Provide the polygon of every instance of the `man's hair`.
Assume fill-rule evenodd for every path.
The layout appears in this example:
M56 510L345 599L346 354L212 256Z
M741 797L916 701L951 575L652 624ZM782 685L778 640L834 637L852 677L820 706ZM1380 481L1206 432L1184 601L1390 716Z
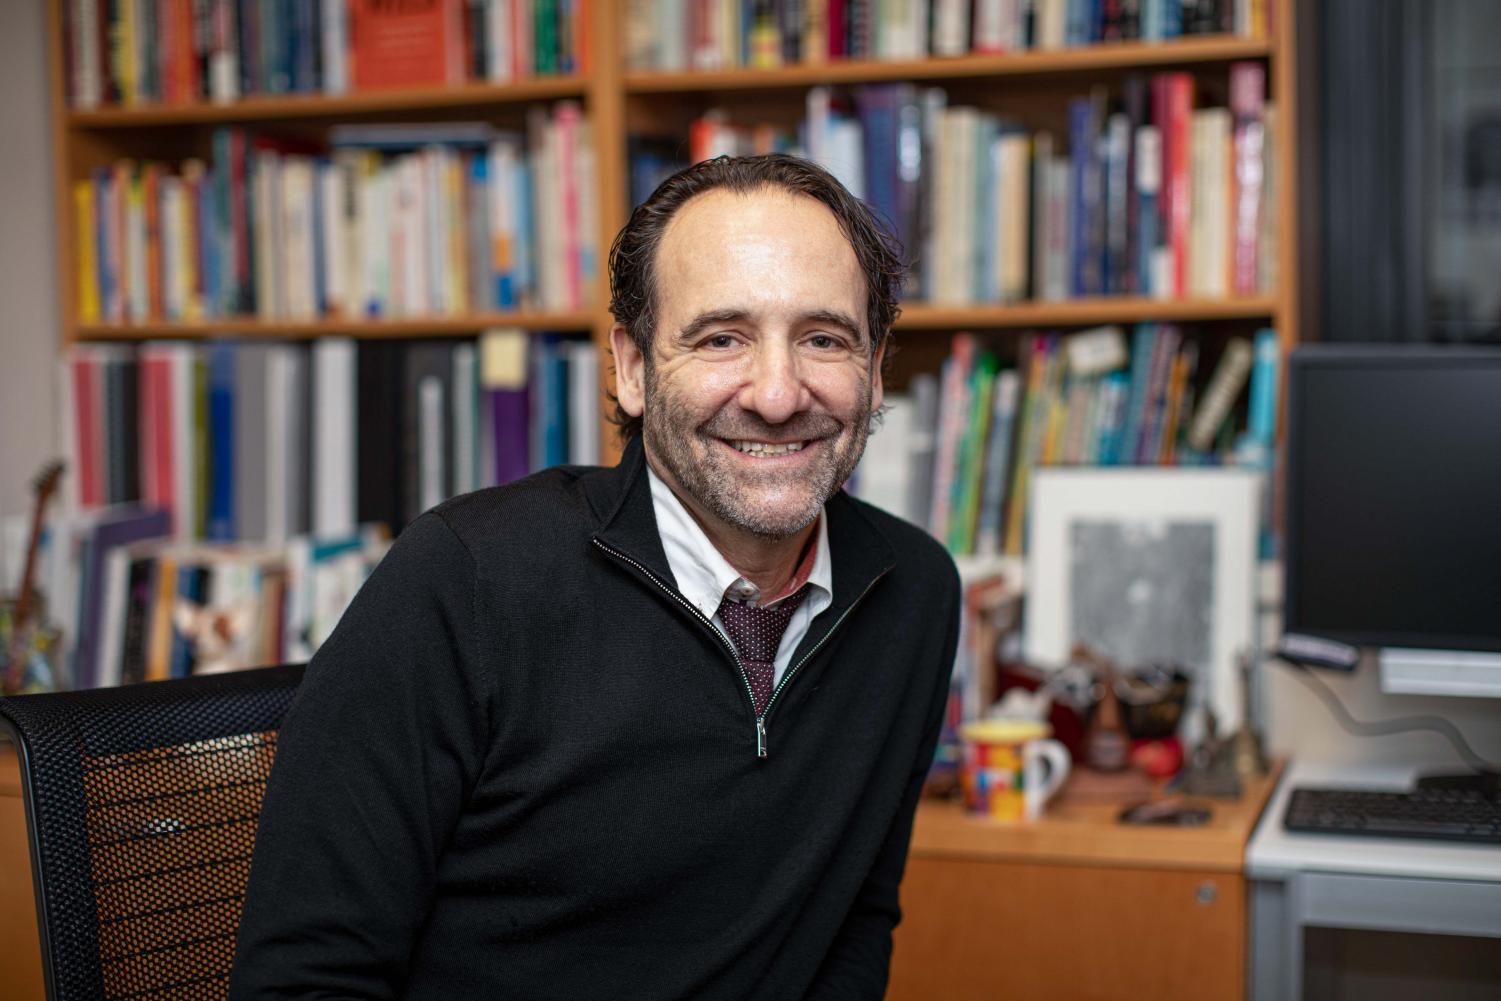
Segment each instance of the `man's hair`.
M696 164L670 176L634 211L614 242L610 252L611 311L616 322L624 326L645 359L649 376L658 298L656 256L664 234L672 218L691 198L719 188L744 195L769 189L812 198L830 209L850 243L866 282L866 316L872 356L885 340L900 311L898 299L905 271L899 243L868 206L854 196L830 173L808 160L781 153L741 157L723 156ZM614 418L622 440L629 440L641 431L642 419L626 414L617 402Z

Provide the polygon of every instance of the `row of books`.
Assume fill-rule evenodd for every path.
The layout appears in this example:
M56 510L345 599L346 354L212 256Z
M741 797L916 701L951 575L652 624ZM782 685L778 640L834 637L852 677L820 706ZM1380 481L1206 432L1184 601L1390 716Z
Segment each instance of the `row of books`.
M1170 323L1137 324L1129 339L1120 327L1103 327L1067 335L1041 334L1028 338L1013 366L971 334L957 334L940 374L914 375L906 393L889 395L882 426L873 433L855 480L858 495L926 528L956 555L1018 555L1024 552L1030 475L1036 467L1063 465L1241 465L1269 471L1276 432L1280 347L1275 330L1261 330L1253 341L1233 336L1219 345Z
M309 345L250 341L164 342L141 345L82 344L64 358L62 381L74 507L83 511L134 503L164 514L178 542L210 541L278 545L303 534L322 539L349 537L360 524L382 524L394 531L447 497L510 480L561 462L596 463L599 457L598 357L591 342L498 329L474 341L424 339L411 342L323 338Z
M526 133L494 130L488 124L341 126L331 130L328 150L309 149L230 128L215 130L211 160L188 159L175 171L157 161L121 160L74 184L79 318L83 323L198 320L247 314L269 319L440 316L510 308L579 309L599 267L595 156L588 122L577 103L564 100L550 110L531 108Z
M76 108L157 103L231 102L247 95L329 93L382 88L459 84L469 80L507 81L534 76L585 72L588 65L590 0L429 0L417 4L381 0L72 0L65 6L69 101Z
M913 59L1058 48L1128 40L1159 41L1190 35L1225 34L1266 38L1272 29L1273 0L632 0L626 41L628 66L661 70L713 70L734 67L772 68L782 65L844 59Z
M1212 298L1270 293L1276 286L1277 226L1275 171L1275 109L1265 98L1265 66L1241 61L1229 67L1230 107L1196 107L1195 78L1181 71L1127 76L1115 95L1102 88L1068 102L1068 134L1062 137L974 107L950 105L944 89L880 83L840 92L824 86L809 89L799 141L770 125L741 126L712 111L691 125L689 154L692 160L793 148L822 164L888 221L915 266L909 293L925 301L951 303L1057 300L1103 294ZM638 140L631 149L638 196L673 166L667 145Z
M91 688L307 660L329 634L389 543L383 527L368 526L342 537L297 536L277 545L183 543L173 538L169 511L128 504L51 518L38 555L39 587L45 601L44 618L58 633L49 678L38 679L44 687L62 689Z

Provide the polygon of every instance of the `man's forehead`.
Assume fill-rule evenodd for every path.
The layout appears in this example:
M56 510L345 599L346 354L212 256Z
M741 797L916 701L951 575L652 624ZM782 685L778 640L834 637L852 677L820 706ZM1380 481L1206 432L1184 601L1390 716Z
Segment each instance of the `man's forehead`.
M800 236L838 239L854 261L854 250L832 211L816 198L773 186L766 186L743 192L719 187L692 197L673 214L664 230L661 245L664 249L682 239L699 235L699 231L750 231L763 227L781 230L788 224L795 225Z
M720 299L727 294L744 305L748 295L769 302L779 297L800 298L803 308L814 308L813 298L825 307L864 306L865 279L854 250L831 210L814 198L772 187L744 193L718 189L693 197L678 210L664 232L656 263L659 305L672 304L693 311L729 305Z

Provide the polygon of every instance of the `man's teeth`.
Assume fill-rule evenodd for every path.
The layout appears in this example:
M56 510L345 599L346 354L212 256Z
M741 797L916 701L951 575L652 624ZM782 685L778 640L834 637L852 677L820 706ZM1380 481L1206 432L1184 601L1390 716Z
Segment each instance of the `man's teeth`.
M736 449L744 453L762 456L770 456L787 454L801 450L803 443L799 442L780 444L773 444L751 441L734 441L733 445Z

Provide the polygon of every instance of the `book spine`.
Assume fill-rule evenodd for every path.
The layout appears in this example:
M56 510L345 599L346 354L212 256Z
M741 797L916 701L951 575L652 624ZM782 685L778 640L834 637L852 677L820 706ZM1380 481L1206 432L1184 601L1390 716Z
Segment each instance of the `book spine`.
M1158 276L1161 244L1159 226L1161 214L1160 198L1162 174L1161 135L1155 126L1145 125L1138 129L1135 136L1136 158L1135 184L1136 224L1134 236L1136 254L1134 264L1138 294L1146 296L1161 296L1166 291L1165 284Z
M1222 426L1229 415L1251 371L1253 356L1251 343L1242 338L1234 338L1227 345L1190 422L1187 438L1190 445L1201 452L1207 452L1212 448Z
M77 249L75 278L78 298L78 318L80 323L92 324L100 321L100 293L96 245L98 221L94 210L96 199L93 180L83 179L75 182L72 189L75 215L75 236Z
M1233 118L1234 167L1233 180L1233 292L1238 295L1252 295L1258 290L1260 263L1257 256L1260 242L1263 181L1265 67L1249 61L1232 64L1230 71L1230 105Z
M1160 453L1169 379L1182 335L1173 324L1158 324L1153 350L1147 396L1147 406L1136 445L1136 463L1146 465L1156 464Z
M1194 208L1191 193L1191 133L1194 80L1188 73L1171 73L1166 79L1166 128L1164 136L1164 155L1168 221L1168 242L1172 251L1172 295L1182 297L1189 293L1190 245L1190 224Z

